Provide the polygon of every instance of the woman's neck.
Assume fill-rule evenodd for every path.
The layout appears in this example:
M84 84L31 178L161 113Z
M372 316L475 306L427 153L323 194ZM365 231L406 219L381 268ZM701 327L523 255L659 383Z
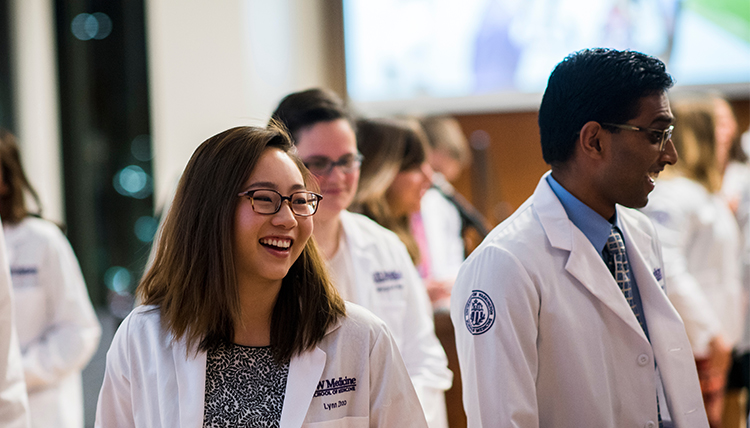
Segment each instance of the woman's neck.
M322 251L326 260L333 258L338 250L342 229L340 215L337 216L329 220L322 220L314 219L314 227L313 234L318 245Z
M272 313L281 287L281 280L270 284L258 284L257 282L239 281L238 285L241 309L241 319L235 324L234 343L246 346L270 346Z

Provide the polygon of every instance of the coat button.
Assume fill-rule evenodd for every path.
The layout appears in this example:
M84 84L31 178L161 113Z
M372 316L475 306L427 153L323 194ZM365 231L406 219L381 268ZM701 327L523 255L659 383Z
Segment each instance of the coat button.
M648 364L649 360L649 356L645 354L642 354L638 356L637 361L640 366L645 366Z
M645 428L653 428L657 425L652 421L649 421L645 424Z

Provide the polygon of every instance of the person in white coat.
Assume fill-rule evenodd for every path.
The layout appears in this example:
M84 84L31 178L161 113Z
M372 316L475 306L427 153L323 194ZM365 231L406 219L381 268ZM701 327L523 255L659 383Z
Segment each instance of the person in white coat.
M361 307L344 304L329 279L312 234L313 220L322 196L306 189L316 184L294 151L290 137L278 128L236 127L215 135L199 145L185 169L163 227L153 262L136 290L143 305L135 309L119 327L107 356L107 365L97 407L96 427L169 427L178 426L235 427L427 427L417 397L392 336L383 322Z
M714 104L710 96L692 95L674 99L672 105L677 124L673 140L678 151L684 154L679 164L668 167L660 178L647 206L641 210L653 220L662 242L669 298L684 321L696 361L706 410L711 427L722 427L726 381L731 364L732 349L739 344L744 328L745 301L742 288L741 267L742 243L739 226L724 198L720 193L724 168L721 162L726 160L727 145L720 156L716 138Z
M0 183L0 208L14 294L15 319L22 356L24 374L27 388L32 426L42 428L81 428L84 423L83 389L81 373L96 351L101 334L101 328L90 300L78 262L68 241L57 225L32 215L26 207L25 198L27 194L38 200L23 171L17 144L10 133L3 131L0 135L0 163L2 167L2 179Z
M285 96L273 114L272 121L277 121L289 129L293 136L297 151L318 182L324 199L314 219L314 237L321 248L337 289L344 299L363 306L385 321L394 336L431 428L448 428L444 392L452 385L452 374L447 367L447 357L435 334L430 301L405 246L395 234L362 215L347 211L357 192L362 157L358 151L353 121L343 101L331 91L320 89L310 89Z
M30 424L27 393L23 375L23 367L14 318L13 293L8 262L5 247L4 233L0 228L0 426L11 428L28 428Z
M692 427L708 426L690 345L682 321L664 292L665 285L660 243L647 216L629 208L645 206L657 175L667 165L677 161L677 154L670 140L673 119L666 93L673 83L661 61L637 52L599 49L574 52L557 65L550 77L538 114L543 156L552 169L542 177L533 195L514 214L497 226L461 267L453 292L451 309L462 376L464 405L469 427Z

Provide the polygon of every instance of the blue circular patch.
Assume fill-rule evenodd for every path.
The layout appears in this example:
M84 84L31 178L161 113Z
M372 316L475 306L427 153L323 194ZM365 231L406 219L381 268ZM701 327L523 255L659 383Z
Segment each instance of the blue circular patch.
M473 290L470 295L465 306L464 313L464 317L465 323L469 332L474 335L479 335L484 333L490 329L494 323L496 314L494 305L488 294L480 290Z

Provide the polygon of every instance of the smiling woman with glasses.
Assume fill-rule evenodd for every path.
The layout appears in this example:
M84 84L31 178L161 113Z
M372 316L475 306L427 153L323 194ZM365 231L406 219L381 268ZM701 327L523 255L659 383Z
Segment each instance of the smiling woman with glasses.
M96 427L157 427L161 426L242 427L360 426L381 427L405 426L426 427L420 405L394 341L383 322L358 306L345 304L332 285L312 235L313 219L322 196L306 189L316 184L296 154L288 134L273 126L268 129L248 127L233 128L211 137L197 148L181 177L173 204L167 214L152 263L136 290L142 303L120 325L107 356L106 370L97 408Z

